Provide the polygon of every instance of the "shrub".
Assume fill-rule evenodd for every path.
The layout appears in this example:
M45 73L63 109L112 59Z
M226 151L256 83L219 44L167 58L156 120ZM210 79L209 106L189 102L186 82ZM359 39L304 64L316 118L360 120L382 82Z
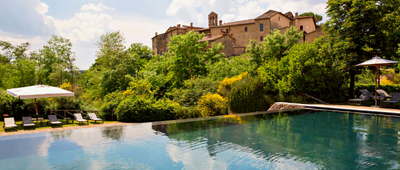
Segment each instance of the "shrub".
M175 114L174 110L177 105L168 100L156 100L148 99L140 97L133 97L124 100L119 104L115 112L117 117L118 121L133 122L144 122L155 121L168 120L175 119Z
M239 82L235 83L229 95L229 99L228 103L230 111L234 112L235 113L242 113L258 111L264 111L268 109L269 108L269 104L267 99L263 92L264 85L259 78L256 78L248 77Z
M218 85L218 81L212 81L211 79L203 78L196 78L198 79L194 79L186 80L183 87L179 89L174 89L172 92L173 100L183 106L188 107L192 107L197 105L197 103L201 97L207 94L214 93L216 93Z
M396 84L384 85L381 84L378 88L378 89L382 89L388 93L389 95L393 93L394 92L400 92L400 85ZM355 87L355 91L356 95L360 95L359 89L366 89L371 92L374 92L375 90L375 84L356 84Z
M113 111L117 111L116 110L118 106L124 98L124 94L119 91L115 91L117 92L110 93L105 96L103 102L102 106L100 107L101 113L101 117L106 120L111 120L112 114Z
M226 58L222 58L217 62L213 64L208 64L207 66L207 70L208 72L207 77L211 78L213 80L221 81L225 78L228 78L236 76L244 72L251 72L255 70L256 66L256 64L250 61L249 57L245 55L241 55L243 56L230 57L230 59Z
M228 113L227 104L227 99L218 94L208 94L206 95L201 97L201 98L198 103L197 107L199 108L201 113L203 117L219 115L223 115Z
M244 72L237 76L229 78L226 78L222 81L220 83L218 87L218 92L224 96L225 97L227 97L229 93L231 90L232 86L235 82L240 81L244 78L243 77L247 76L248 72Z
M176 106L174 112L175 110L176 119L182 119L193 118L202 117L202 115L200 111L201 110L197 108L199 107L192 107Z
M304 93L312 96L327 102L337 102L344 101L347 91L346 64L344 61L334 57L330 52L330 48L329 44L321 42L317 40L312 44L308 43L296 44L290 50L288 55L282 58L279 64L278 89L281 94L290 95L300 95Z

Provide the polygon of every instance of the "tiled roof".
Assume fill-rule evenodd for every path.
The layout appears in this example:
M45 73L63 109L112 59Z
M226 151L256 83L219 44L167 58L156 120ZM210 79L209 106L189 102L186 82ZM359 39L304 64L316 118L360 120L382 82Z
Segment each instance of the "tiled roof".
M230 26L235 25L250 24L254 24L255 22L255 20L253 19L248 19L250 20L246 20L231 22L225 23L219 26Z
M279 13L278 11L270 10L268 11L256 18L254 19L266 19L270 18L276 14Z
M206 28L197 30L195 31L203 31L210 30L210 28Z
M288 12L283 15L285 15L290 18L293 18L293 16L292 12Z
M294 18L296 19L309 18L313 18L313 16L299 16L297 17Z
M207 35L203 37L200 41L201 42L207 41L211 41L215 40L224 36L224 35L211 36L211 37Z

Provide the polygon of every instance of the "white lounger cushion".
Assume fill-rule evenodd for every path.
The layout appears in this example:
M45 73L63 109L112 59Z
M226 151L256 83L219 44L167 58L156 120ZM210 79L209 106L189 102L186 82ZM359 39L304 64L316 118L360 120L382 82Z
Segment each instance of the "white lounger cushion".
M79 113L75 113L74 116L76 121L80 122L83 121L88 121L85 119L83 119L81 114Z
M4 123L6 128L11 127L17 127L17 125L16 125L13 117L8 117L10 118L4 118Z

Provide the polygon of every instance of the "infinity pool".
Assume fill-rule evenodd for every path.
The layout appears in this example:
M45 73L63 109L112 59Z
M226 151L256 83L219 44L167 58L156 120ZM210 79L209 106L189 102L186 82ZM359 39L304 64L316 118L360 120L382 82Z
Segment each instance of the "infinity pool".
M83 129L0 137L0 169L167 169L400 169L400 119L396 118L371 116L329 112L297 111L285 113L244 116L227 116L210 120L181 123L148 123L119 126Z

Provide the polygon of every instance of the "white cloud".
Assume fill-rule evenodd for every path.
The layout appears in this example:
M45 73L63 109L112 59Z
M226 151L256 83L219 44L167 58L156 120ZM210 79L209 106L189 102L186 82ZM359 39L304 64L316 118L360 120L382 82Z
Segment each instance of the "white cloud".
M219 14L219 19L225 22L230 22L239 20L250 19L254 18L262 14L270 9L276 10L285 13L289 11L293 12L293 13L297 12L301 13L306 12L313 12L322 15L326 19L325 10L327 0L288 0L284 1L266 0L207 0L203 1L191 0L173 0L167 9L166 12L167 15L172 17L176 20L180 22L195 22L195 25L207 26L207 17L209 13L213 11Z
M44 3L39 1L39 2L35 9L37 9L35 10L41 14L43 14L47 13L49 5L48 7L48 5Z
M99 12L103 10L103 9L108 10L111 8L104 5L101 3L100 3L96 5L91 3L87 3L89 4L86 4L81 7L81 11L89 11L91 10ZM110 9L114 10L116 9L112 8Z

